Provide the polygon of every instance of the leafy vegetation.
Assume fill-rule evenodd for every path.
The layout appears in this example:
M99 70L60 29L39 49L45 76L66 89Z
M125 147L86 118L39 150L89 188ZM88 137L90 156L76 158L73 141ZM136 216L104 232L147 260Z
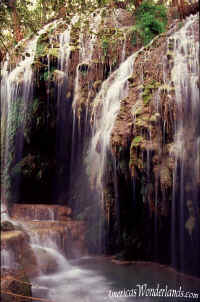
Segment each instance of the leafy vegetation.
M165 6L157 3L164 3L168 9L170 6L174 7L173 14L177 13L177 17L181 15L180 11L188 5L188 1L185 2L181 0L181 8L177 2L173 1L139 0L60 0L0 0L0 21L1 25L0 32L0 58L4 57L6 52L10 52L17 43L24 38L31 37L45 24L59 18L63 18L65 21L69 21L74 14L84 14L89 23L89 17L96 9L101 8L102 10L102 17L108 17L109 8L120 8L125 9L135 15L136 15L136 26L133 32L132 41L132 45L137 45L138 36L143 40L143 44L147 44L153 37L165 30L167 19L167 12Z
M136 13L136 25L143 41L145 45L149 43L155 36L165 31L166 26L167 22L167 12L165 6L156 4L151 0L146 0L137 8Z

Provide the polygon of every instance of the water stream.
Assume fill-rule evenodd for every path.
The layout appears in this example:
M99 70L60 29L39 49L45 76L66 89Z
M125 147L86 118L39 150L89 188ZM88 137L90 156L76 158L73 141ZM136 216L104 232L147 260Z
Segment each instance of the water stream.
M1 190L2 201L6 207L10 198L9 193L11 188L10 177L10 167L13 160L19 161L21 158L23 149L26 124L28 123L28 117L29 109L33 96L33 72L32 65L34 61L38 38L45 33L50 26L55 27L59 21L56 20L44 26L32 40L28 41L21 59L17 64L15 68L11 70L9 63L10 58L8 54L5 62L4 62L2 70L1 95L1 115L2 113L1 126L2 132L1 139L1 143L3 147L1 151L2 164L1 165L1 182L2 192ZM20 179L18 178L16 186L15 198L17 199Z
M183 28L173 35L171 38L174 44L174 66L172 70L172 79L175 89L175 97L177 108L177 115L175 127L174 144L172 153L175 157L175 166L173 178L172 223L172 261L174 265L178 265L181 270L185 270L186 258L195 271L197 265L198 267L200 247L198 243L199 239L199 230L200 226L199 221L198 204L199 200L198 181L198 171L200 171L199 160L198 160L200 152L199 148L200 128L200 121L199 116L200 108L198 83L199 75L199 42L196 38L191 25L198 19L198 15L189 17ZM189 245L193 250L192 259L189 260L188 249ZM177 250L180 253L178 257ZM190 168L194 166L194 169Z
M102 192L103 191L102 180L107 158L107 153L110 149L110 138L114 123L120 108L120 101L126 97L128 93L128 84L127 79L132 75L133 71L133 67L135 58L137 57L137 52L131 56L124 62L120 66L115 72L111 74L109 78L104 82L100 91L96 97L94 101L92 119L92 137L86 161L89 175L91 180L92 185L97 188Z
M108 259L104 258L87 257L72 261L69 263L67 262L63 269L57 273L41 276L33 281L34 283L34 292L37 298L41 288L37 288L37 284L46 289L41 296L49 298L52 302L63 302L67 301L86 302L119 301L119 302L132 301L158 301L162 302L166 298L147 297L149 296L142 297L139 293L139 287L147 284L148 288L165 288L179 290L181 285L182 290L197 293L197 289L199 285L199 281L194 279L190 279L185 276L177 274L166 267L162 267L156 264L149 264L141 263L129 265L118 265L113 263ZM136 296L127 297L113 296L122 291L133 290L135 289ZM170 299L168 296L168 301L186 301L186 299L174 298Z

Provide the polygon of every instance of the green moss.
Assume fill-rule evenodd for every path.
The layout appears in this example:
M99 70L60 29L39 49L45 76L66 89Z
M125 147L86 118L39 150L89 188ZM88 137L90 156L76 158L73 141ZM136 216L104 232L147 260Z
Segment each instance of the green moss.
M174 38L170 38L169 40L168 47L169 51L173 51L174 49Z
M166 55L168 60L169 60L173 59L174 53L173 52L169 50Z
M168 92L170 92L175 91L175 87L168 85L164 84L166 85L163 85L160 87L161 91Z
M137 147L140 143L142 143L144 139L143 138L142 136L136 136L133 140L131 144L131 150L133 147Z
M143 101L145 105L149 105L148 104L150 101L152 97L152 95L150 94L148 95L143 95Z
M152 98L152 96L155 90L158 89L159 85L160 87L160 83L153 80L154 81L152 81L148 84L144 86L144 90L142 94L143 101L144 105L148 105L150 101Z
M51 48L48 50L48 54L51 56L58 58L59 54L59 48Z
M143 110L142 111L143 108L141 106L137 109L136 110L134 113L134 114L136 117L142 114Z
M150 119L151 124L152 123L155 123L159 121L160 117L160 114L158 113L156 113L152 115Z
M136 126L140 128L148 128L148 125L146 121L141 118L142 119L137 119L135 123L135 127Z

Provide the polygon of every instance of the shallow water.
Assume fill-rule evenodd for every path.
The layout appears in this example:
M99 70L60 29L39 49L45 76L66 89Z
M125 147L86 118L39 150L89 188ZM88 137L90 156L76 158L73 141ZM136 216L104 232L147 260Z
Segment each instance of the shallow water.
M177 273L172 270L160 266L156 264L147 264L142 263L127 265L120 265L112 263L108 258L93 258L87 257L72 262L69 264L66 260L66 270L64 265L60 271L54 274L41 276L33 282L41 287L37 289L33 287L33 293L35 297L39 297L39 291L44 293L43 297L47 298L54 302L66 302L70 301L81 302L91 302L114 301L124 302L125 301L187 301L188 299L180 298L160 297L160 298L149 296L143 297L139 293L139 289L142 285L147 284L147 288L164 288L180 290L180 285L185 292L200 293L200 280L190 278ZM113 293L124 289L133 291L128 293L134 294L134 288L135 290L135 297L113 297ZM198 299L191 299L194 301L198 301ZM39 290L43 288L43 292Z

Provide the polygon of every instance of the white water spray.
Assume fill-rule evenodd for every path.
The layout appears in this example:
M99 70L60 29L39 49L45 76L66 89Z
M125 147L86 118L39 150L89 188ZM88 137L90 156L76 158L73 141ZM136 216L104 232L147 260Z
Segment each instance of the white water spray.
M102 183L102 179L104 171L106 165L107 155L107 151L110 150L110 143L111 133L118 113L120 108L120 101L127 97L128 93L128 78L132 75L133 71L133 67L135 58L137 57L137 52L131 56L123 63L120 66L103 84L101 89L94 101L93 114L91 123L93 123L93 132L91 142L89 149L88 155L86 160L87 162L88 173L90 177L92 185L99 190L103 191Z
M185 259L187 252L185 237L187 239L186 232L189 232L192 239L191 243L197 239L192 237L198 225L199 214L197 209L199 200L198 193L198 183L199 159L200 150L199 149L200 128L199 117L200 108L198 83L199 77L199 42L195 35L193 28L194 24L197 24L199 16L195 15L188 18L184 26L170 38L174 44L174 66L172 70L172 79L175 89L175 97L177 109L177 115L175 127L175 131L174 144L171 151L175 159L175 165L173 179L172 221L172 261L174 265L180 262L180 269L184 269ZM180 259L175 258L175 246L180 249ZM180 231L178 244L176 239L177 229L177 226L179 226ZM194 170L190 168L195 164ZM196 222L190 225L190 221ZM176 212L179 216L178 221ZM193 259L195 263L195 255ZM188 219L186 222L186 216Z
M2 175L1 183L2 187L2 201L7 209L7 202L9 198L10 186L11 188L10 179L10 166L15 155L20 159L22 154L24 141L24 130L26 126L28 107L32 99L33 93L33 73L32 64L33 64L36 51L37 42L40 36L45 33L50 26L54 28L60 21L55 21L43 27L33 39L28 42L21 60L13 70L9 71L10 58L8 54L2 69L1 103L1 109L2 115L1 124L2 134L1 139L2 149L1 153L2 163L1 167ZM19 126L20 123L20 134L17 140L17 146L15 140L16 131Z

